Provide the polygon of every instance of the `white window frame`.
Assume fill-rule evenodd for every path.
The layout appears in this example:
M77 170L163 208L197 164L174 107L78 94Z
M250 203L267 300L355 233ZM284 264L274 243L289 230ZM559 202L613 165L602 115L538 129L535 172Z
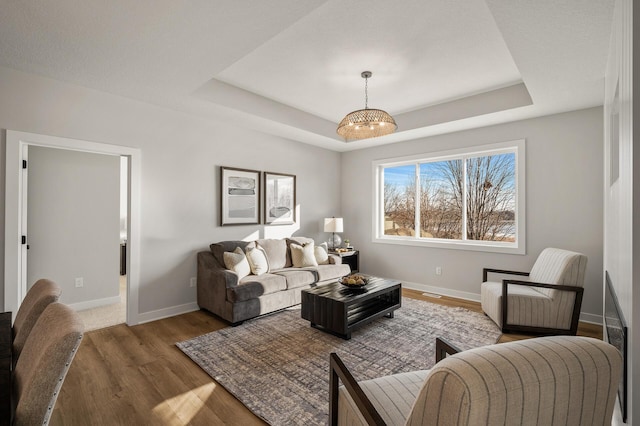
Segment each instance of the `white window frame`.
M377 160L372 162L373 182L373 217L372 242L377 243L406 245L450 249L468 250L490 252L516 254L524 255L526 251L526 224L525 220L526 204L525 166L526 162L525 149L525 139L512 141L431 153L427 153L411 156ZM408 236L390 236L384 234L384 196L383 171L385 167L390 167L429 162L444 161L456 159L465 160L472 157L496 155L496 154L515 153L515 181L516 195L515 206L516 228L516 242L510 242L443 239ZM463 197L462 223L466 224L466 197ZM419 217L419 202L416 206L416 218ZM466 174L463 178L466 186ZM415 235L420 235L418 228Z

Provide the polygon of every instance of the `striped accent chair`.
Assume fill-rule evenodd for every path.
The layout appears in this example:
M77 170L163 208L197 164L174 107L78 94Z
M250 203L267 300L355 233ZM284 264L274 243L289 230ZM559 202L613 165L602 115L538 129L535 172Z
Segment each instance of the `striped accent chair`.
M48 424L66 375L83 337L84 326L78 314L71 308L58 302L54 302L47 306L36 323L27 339L14 371L12 384L13 400L15 407L12 425L16 426L41 425Z
M13 359L14 365L21 353L26 341L38 319L44 311L50 304L58 301L61 293L61 288L53 281L46 279L40 279L33 284L27 293L16 314L13 329Z
M530 273L487 268L483 268L483 282L481 286L481 302L483 311L505 332L522 332L551 335L556 334L576 335L582 299L587 257L580 253L554 248L546 248L541 252ZM503 279L501 283L487 281L487 273L529 276L528 280Z
M357 383L336 354L331 355L330 421L331 425L504 425L610 425L622 369L622 358L620 352L608 343L592 338L569 336L550 336L487 346L466 351L444 358L430 370L398 374ZM338 377L344 385L340 387Z

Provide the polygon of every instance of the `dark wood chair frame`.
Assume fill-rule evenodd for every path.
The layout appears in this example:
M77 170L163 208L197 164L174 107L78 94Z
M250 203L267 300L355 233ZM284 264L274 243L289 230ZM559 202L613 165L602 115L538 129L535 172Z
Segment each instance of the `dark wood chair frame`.
M330 397L329 401L330 425L335 426L338 422L338 405L339 387L341 381L346 390L369 425L385 426L386 424L351 373L336 353L330 353ZM448 356L460 352L458 348L441 338L436 338L436 363Z
M576 335L578 326L581 305L583 297L584 288L580 287L561 285L557 285L528 281L504 279L502 282L502 298L501 302L502 332L507 333L515 332L522 333L528 333L540 335ZM508 306L508 288L509 284L520 285L532 287L554 289L552 290L566 291L575 293L575 298L571 321L570 328L566 329L526 326L513 324L507 324ZM492 273L524 276L529 276L530 272L525 272L513 271L489 268L483 268L483 282L486 282L488 273Z

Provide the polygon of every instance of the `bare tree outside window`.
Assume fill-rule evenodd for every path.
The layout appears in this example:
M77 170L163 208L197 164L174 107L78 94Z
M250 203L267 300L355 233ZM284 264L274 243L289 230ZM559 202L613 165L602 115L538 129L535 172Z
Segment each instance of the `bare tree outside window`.
M453 160L420 164L421 202L420 217L422 236L429 238L462 239L462 217L461 188L460 181L456 179L455 173L462 170L462 160Z
M384 235L411 236L415 236L415 169L415 165L391 167L384 169Z
M416 196L419 196L419 213L420 237L427 238L462 240L464 235L467 240L515 242L515 153L493 155L409 165L384 168L384 208L385 218L384 235L415 236L416 230ZM466 201L466 222L464 228L462 215ZM415 167L419 167L419 181L415 177ZM419 182L420 188L416 192L416 186ZM466 168L466 183L464 178Z
M472 158L467 160L467 239L472 240L507 241L515 242L515 154L501 154L497 155Z

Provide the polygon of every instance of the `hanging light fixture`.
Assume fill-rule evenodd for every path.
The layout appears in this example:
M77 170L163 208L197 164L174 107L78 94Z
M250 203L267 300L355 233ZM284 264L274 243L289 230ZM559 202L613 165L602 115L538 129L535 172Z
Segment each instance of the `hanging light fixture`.
M382 110L368 108L368 78L372 77L372 72L368 71L361 72L361 77L365 79L365 109L354 111L346 115L339 124L336 132L347 141L371 138L386 135L394 132L397 128L396 123L392 116Z

